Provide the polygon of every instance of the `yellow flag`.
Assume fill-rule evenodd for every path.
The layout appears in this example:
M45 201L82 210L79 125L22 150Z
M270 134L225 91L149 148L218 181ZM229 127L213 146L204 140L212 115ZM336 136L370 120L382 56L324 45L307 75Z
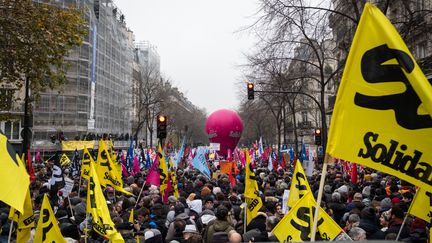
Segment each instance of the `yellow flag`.
M134 208L132 208L130 214L128 221L130 223L134 223Z
M307 192L281 220L274 228L273 232L280 242L295 242L310 241L313 221L313 215L315 211L316 202L313 197L312 193ZM337 223L320 207L316 239L319 240L329 241L335 239L340 234L344 232Z
M171 180L172 187L173 189L173 194L178 200L179 196L178 187L177 183L176 172L172 164L172 161L170 157L169 162L169 172Z
M99 144L97 161L96 162L96 169L101 185L104 186L111 185L117 190L126 194L131 195L131 193L126 191L123 187L123 183L121 175L115 167L114 163L112 162L111 155L107 149L106 143L102 139Z
M251 222L253 218L255 218L263 204L260 196L257 182L255 178L255 174L252 168L251 162L248 150L246 148L246 172L245 177L246 175L245 182L245 192L244 194L246 201L247 206L246 210L246 214L247 224Z
M28 190L24 205L24 213L22 214L18 212L18 211L11 207L9 214L9 219L10 219L17 222L18 226L17 235L17 242L26 242L30 238L31 230L34 226L34 217L32 205L32 201L30 195L30 190Z
M90 164L95 164L94 160L89 151L86 147L84 147L83 152L83 156L81 168L81 176L86 179L88 180L89 179L90 169Z
M432 192L432 155L430 147L432 143L432 87L422 72L396 30L382 12L372 4L366 2L350 51L340 85L330 127L327 152L330 156L350 161L367 166L380 171L388 173Z
M123 174L122 173L122 169L121 162L120 164L118 160L117 162L117 156L114 147L113 141L110 139L108 142L108 151L110 152L112 161L115 166L115 167L117 170L119 175Z
M164 157L162 149L160 144L159 143L158 149L159 163L160 181L160 191L162 199L166 198L167 196L165 195L167 187L168 187L168 170L165 158Z
M66 154L63 153L60 159L60 163L62 167L63 166L70 164L71 161Z
M432 193L425 190L421 188L419 188L414 197L414 198L411 203L408 213L424 220L427 222L431 222L432 216Z
M19 212L24 213L24 204L30 182L29 180L29 176L24 165L20 160L19 156L18 156L13 148L9 143L4 135L0 133L0 196L0 200L19 211Z
M117 234L119 234L115 228L113 223L110 217L110 213L104 196L102 191L100 182L93 163L90 163L90 172L87 196L86 211L91 214L92 218L92 227L97 233L110 239L116 237Z
M312 192L311 190L303 169L301 162L297 159L294 172L291 183L289 195L288 202L287 204L289 208L292 208L299 199L308 192Z
M42 205L38 222L35 234L34 242L45 242L49 243L54 242L66 242L62 235L56 219L52 209L50 203L46 194L44 194Z

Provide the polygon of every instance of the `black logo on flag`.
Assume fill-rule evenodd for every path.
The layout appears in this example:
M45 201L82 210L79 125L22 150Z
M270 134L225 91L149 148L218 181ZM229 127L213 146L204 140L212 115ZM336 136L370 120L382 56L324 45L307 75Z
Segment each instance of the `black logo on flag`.
M369 50L363 55L361 62L361 72L365 82L372 83L402 82L406 89L403 93L394 94L382 96L370 96L358 93L355 94L354 103L358 106L379 110L394 110L396 121L401 127L412 130L432 127L432 119L428 114L422 115L418 115L418 109L422 102L409 82L402 69L407 73L411 73L415 67L414 62L408 54L400 50L390 48L385 44ZM382 64L393 59L397 60L398 64Z

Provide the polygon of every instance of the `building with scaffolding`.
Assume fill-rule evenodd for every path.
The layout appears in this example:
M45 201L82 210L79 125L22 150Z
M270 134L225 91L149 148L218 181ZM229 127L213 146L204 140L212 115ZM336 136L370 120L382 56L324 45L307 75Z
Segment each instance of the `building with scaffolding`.
M67 76L68 82L59 89L41 93L40 98L34 105L33 114L33 147L55 147L51 141L61 139L85 139L90 135L94 139L106 133L119 136L131 133L131 110L132 98L131 94L132 80L132 70L134 59L133 33L126 27L125 18L111 0L96 0L74 1L62 0L58 2L65 7L74 4L84 10L84 15L88 25L88 34L85 38L83 45L76 47L66 59L69 65Z

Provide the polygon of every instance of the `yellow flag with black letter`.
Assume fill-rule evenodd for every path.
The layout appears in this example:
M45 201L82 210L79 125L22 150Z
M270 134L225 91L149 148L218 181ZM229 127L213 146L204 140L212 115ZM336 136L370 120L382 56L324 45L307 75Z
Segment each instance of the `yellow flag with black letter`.
M84 147L83 152L83 156L81 168L81 176L86 179L88 180L89 179L90 169L90 164L95 164L95 163L92 156L89 151L86 147Z
M173 166L171 158L169 160L169 168L168 168L170 176L170 180L172 185L173 190L173 194L178 200L179 196L178 187L176 175L176 171Z
M301 162L298 160L296 162L294 173L292 178L291 183L288 201L287 204L289 208L292 208L298 201L304 195L308 192L312 192L308 182L303 169Z
M257 216L258 212L263 205L259 192L258 185L255 177L256 177L251 164L251 161L248 150L246 148L245 152L246 160L246 164L245 168L246 170L245 177L246 175L245 182L245 192L244 194L246 202L246 216L247 224L249 224L252 220L254 218Z
M0 200L19 211L19 212L24 213L24 205L30 182L29 176L23 163L24 162L20 162L20 159L13 148L9 143L4 135L0 133L0 186Z
M113 223L110 217L110 213L104 196L102 191L100 182L93 163L90 163L90 172L88 188L87 194L86 211L91 214L92 218L92 228L99 234L107 237L112 240L118 238L118 235L120 235L115 228ZM124 242L123 240L118 242Z
M432 87L419 67L403 41L391 23L379 9L370 3L366 3L365 7L352 43L338 92L330 127L327 149L327 153L332 157L352 161L395 176L421 187L432 192L432 153L430 147L432 143Z
M422 219L427 222L431 222L432 216L432 193L421 188L419 188L416 193L413 200L412 200L408 213Z
M31 230L34 226L34 217L31 197L30 195L30 191L28 188L28 190L24 205L24 213L22 214L20 213L12 207L10 209L9 215L9 219L14 221L18 223L17 230L17 242L26 242L30 238Z
M275 227L272 232L273 232L280 242L295 242L310 241L313 221L313 215L315 211L316 202L313 197L312 193L308 191L281 220ZM320 207L316 238L317 240L330 241L334 239L343 232L340 226Z
M116 190L129 195L133 195L129 192L123 188L123 183L121 175L116 168L111 158L111 155L108 150L106 143L102 140L100 140L99 144L97 161L96 162L96 169L101 185L105 186L109 185L113 186Z
M168 175L169 177L168 171L167 164L163 154L162 148L160 144L159 143L158 148L159 164L160 182L160 186L159 188L162 199L165 202L165 204L168 197L166 190L168 189Z
M34 242L62 242L66 242L62 235L56 219L49 201L47 196L48 195L44 194L42 205L40 212L39 220L38 221L34 239Z
M65 166L71 163L71 161L67 155L63 153L60 159L60 164L61 166Z

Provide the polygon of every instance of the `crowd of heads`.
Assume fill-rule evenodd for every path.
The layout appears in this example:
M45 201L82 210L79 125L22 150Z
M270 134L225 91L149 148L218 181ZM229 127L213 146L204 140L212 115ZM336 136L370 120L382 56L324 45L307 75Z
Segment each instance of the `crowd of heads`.
M179 168L176 172L178 183L179 198L169 195L167 203L163 203L158 186L144 184L148 170L143 169L136 175L123 178L125 190L131 192L131 197L121 193L108 186L103 191L111 216L116 228L122 235L126 242L136 242L137 237L141 242L203 242L207 243L220 242L279 242L272 231L284 216L283 193L290 188L293 169L291 162L285 169L274 171L268 170L266 161L257 161L255 171L256 179L263 205L258 214L249 224L245 225L244 212L245 171L240 167L239 174L235 176L236 184L232 185L227 175L219 173L218 163L211 163L212 179L208 178L191 168ZM357 184L351 183L351 177L343 173L342 166L334 165L329 167L325 182L322 207L353 240L393 240L399 235L400 240L412 242L423 242L428 238L427 222L414 217L408 217L402 228L402 224L415 194L415 187L392 176L365 168L359 171ZM36 179L30 186L35 219L37 223L44 193L48 195L63 236L72 242L83 242L86 234L88 242L106 242L107 240L91 229L91 219L86 213L86 204L87 182L78 176L72 176L66 168L63 172L76 182L69 197L63 197L61 192L53 192L48 182L52 172L52 162L41 162L34 164ZM11 223L8 219L9 207L2 203L0 209L1 241L7 239ZM308 177L310 186L316 198L318 193L321 168L317 163L313 176ZM133 222L129 222L132 209L133 209Z

